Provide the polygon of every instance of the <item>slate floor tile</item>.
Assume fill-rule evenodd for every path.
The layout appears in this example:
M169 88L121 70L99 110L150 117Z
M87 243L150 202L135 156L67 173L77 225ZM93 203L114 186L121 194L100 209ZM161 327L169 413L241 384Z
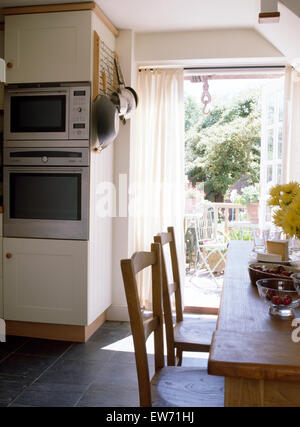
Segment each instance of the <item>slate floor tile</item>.
M60 359L57 363L45 372L39 379L39 383L45 382L50 383L71 384L86 385L90 385L94 380L97 375L104 366L105 365L102 361L86 360L74 360Z
M73 343L69 342L39 339L33 339L26 343L20 348L17 350L16 354L23 354L40 356L55 357L62 355L65 351L73 346Z
M3 359L7 357L10 353L8 352L0 351L0 364L2 360L3 362Z
M17 354L13 354L0 363L0 375L7 375L17 377L26 378L30 378L35 379L53 363L53 358L36 356L31 355Z
M96 342L103 346L106 346L114 343L127 337L131 335L131 332L126 328L119 328L113 329L107 328L109 327L103 328L102 327L97 331L96 331L94 335L90 338L89 342Z
M111 362L107 362L99 372L94 377L93 383L98 383L99 386L104 384L108 385L131 386L137 386L138 382L137 381L137 373L135 365L129 364L118 364Z
M0 375L0 406L6 406L12 402L30 383L32 380L27 378L17 377L10 376Z
M124 387L109 385L110 386L105 385L93 384L83 395L79 401L76 406L83 407L139 407L139 395L137 387Z
M103 350L101 345L96 342L88 342L81 344L76 344L71 348L63 355L63 359L74 360L92 360L106 362L110 360L114 356L115 352L107 350Z
M0 352L9 352L9 353L14 351L21 347L23 345L31 339L24 337L11 336L7 336L6 338L6 342L0 342Z
M0 343L0 407L7 406L15 407L95 406L114 407L139 406L139 398L134 349L129 322L105 322L103 326L92 336L88 342L83 344L27 338L8 337L7 343ZM183 366L207 366L207 357L194 357L194 353L186 353L183 359ZM149 362L150 376L154 375L154 361L153 350L150 344L148 358Z
M79 401L87 387L83 387L79 385L73 385L54 383L46 383L36 382L24 390L13 403L14 406L19 405L25 406L44 407L73 407Z

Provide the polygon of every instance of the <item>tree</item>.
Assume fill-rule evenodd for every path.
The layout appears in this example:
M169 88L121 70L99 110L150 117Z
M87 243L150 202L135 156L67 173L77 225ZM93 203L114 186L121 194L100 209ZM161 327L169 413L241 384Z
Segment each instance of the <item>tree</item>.
M196 118L195 107L191 100L186 101L188 122L186 128L185 146L186 150L186 172L189 179L194 185L198 182L205 182L215 191L215 197L219 194L224 196L228 188L247 173L249 184L259 182L260 144L260 111L257 93L251 93L241 98L235 99L229 106L214 107L206 117L200 112L198 120L191 121L191 117Z

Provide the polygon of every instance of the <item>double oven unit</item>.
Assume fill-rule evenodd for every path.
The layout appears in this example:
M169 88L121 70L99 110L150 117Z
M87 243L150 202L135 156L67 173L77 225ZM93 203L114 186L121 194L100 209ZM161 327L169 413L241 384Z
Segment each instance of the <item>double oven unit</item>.
M5 237L47 238L77 240L88 240L89 236L89 152L90 130L90 85L79 84L33 85L28 87L8 86L5 95L5 115L3 160L4 168L4 209L3 224Z

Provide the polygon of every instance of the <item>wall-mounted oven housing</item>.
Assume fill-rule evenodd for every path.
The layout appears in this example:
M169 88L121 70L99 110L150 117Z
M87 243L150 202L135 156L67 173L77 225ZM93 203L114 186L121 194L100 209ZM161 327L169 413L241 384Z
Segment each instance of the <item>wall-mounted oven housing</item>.
M42 238L88 240L89 232L89 224L88 220L89 210L89 148L66 150L62 149L18 148L4 148L4 237Z

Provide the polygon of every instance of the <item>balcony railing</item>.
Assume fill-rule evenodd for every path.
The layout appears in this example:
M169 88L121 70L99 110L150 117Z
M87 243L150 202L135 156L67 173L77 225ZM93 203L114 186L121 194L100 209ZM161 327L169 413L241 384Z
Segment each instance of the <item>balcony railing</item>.
M239 227L251 225L247 220L247 211L245 206L239 204L229 203L210 203L201 205L196 208L196 212L187 214L185 216L185 233L191 225L195 226L196 222L200 230L201 236L203 240L208 239L214 239L218 241L220 232L225 240L231 227L235 226Z
M213 203L205 202L199 204L195 207L194 212L185 215L185 236L186 252L188 269L190 270L193 264L195 271L202 268L207 269L213 279L215 273L224 270L226 258L227 246L227 242L232 239L244 240L248 240L252 238L251 230L258 225L253 224L248 220L247 213L247 208L243 205L231 203Z

